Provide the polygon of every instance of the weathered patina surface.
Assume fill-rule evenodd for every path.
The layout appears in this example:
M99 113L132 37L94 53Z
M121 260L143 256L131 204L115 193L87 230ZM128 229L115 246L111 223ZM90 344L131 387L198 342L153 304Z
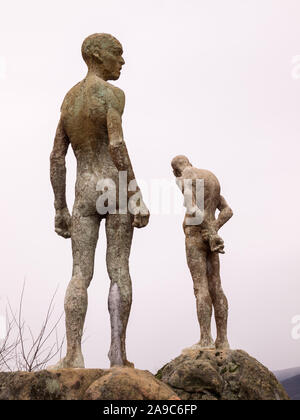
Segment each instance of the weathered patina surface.
M187 209L183 225L185 236L187 262L192 276L197 306L197 312L201 335L200 341L195 346L201 348L212 348L225 349L229 348L227 336L228 302L221 286L219 253L224 253L224 243L218 234L219 229L232 217L233 213L222 195L219 182L215 175L209 171L193 167L186 156L179 155L172 160L172 167L179 187L185 196L185 205ZM217 330L217 338L214 344L211 332L212 307L214 308ZM202 198L197 196L197 182L202 179L204 189ZM215 216L217 208L220 212L218 217ZM189 185L187 181L192 181Z
M125 346L126 331L132 300L132 288L129 270L129 257L134 227L141 228L147 225L149 218L149 211L133 215L127 212L120 214L117 194L116 211L100 215L96 205L100 194L98 186L100 180L108 179L118 187L120 170L127 173L127 183L133 181L135 177L123 137L122 126L122 118L125 102L124 91L107 82L119 78L124 63L122 45L110 34L94 34L85 39L82 46L82 55L88 67L87 76L67 93L62 105L60 118L51 155L51 180L55 196L55 230L61 237L72 239L73 265L73 274L66 293L65 302L67 346L67 356L57 364L55 368L84 368L84 361L81 349L81 341L88 300L87 289L93 276L95 249L97 244L100 221L105 218L107 242L107 268L111 283L109 298L109 308L111 319L111 345L109 356L112 366L121 366L128 365ZM70 143L77 160L77 177L72 218L67 207L65 192L66 186L66 176L65 157ZM142 203L144 209L147 207Z
M156 377L173 388L176 393L181 399L188 400L290 400L282 385L278 381L274 375L264 366L244 351L240 350L224 350L220 351L212 350L189 349L185 351L179 356L166 365L157 373Z

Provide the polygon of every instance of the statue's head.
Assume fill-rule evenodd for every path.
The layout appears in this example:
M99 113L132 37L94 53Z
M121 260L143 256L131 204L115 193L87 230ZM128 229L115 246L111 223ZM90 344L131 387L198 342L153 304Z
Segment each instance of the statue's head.
M177 156L172 160L171 165L173 169L173 172L176 177L178 177L182 176L183 171L188 167L192 166L187 157L183 155L178 155L180 156Z
M122 46L118 40L109 34L100 33L91 35L85 39L82 45L82 49L81 49L83 58L90 70L98 70L101 74L104 80L117 80L120 76L121 69L125 62L122 56L123 52Z

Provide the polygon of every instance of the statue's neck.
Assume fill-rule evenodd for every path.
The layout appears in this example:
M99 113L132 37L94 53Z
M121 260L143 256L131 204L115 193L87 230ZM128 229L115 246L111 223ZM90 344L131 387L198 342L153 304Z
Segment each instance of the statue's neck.
M88 70L87 77L90 76L96 76L106 81L108 80L105 74L104 70L98 67L96 67L90 66Z

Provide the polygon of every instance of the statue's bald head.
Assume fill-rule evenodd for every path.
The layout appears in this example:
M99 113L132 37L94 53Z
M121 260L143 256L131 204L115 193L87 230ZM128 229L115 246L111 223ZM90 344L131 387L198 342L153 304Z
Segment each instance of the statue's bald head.
M186 156L182 155L179 155L172 159L171 165L173 169L174 174L176 177L180 177L181 176L183 171L188 167L192 166L190 162Z
M104 74L106 80L116 80L120 75L120 71L123 64L125 63L122 56L123 52L122 45L116 38L109 34L103 33L97 33L87 37L83 42L81 50L83 58L89 68L97 66L102 66L105 71L105 76Z

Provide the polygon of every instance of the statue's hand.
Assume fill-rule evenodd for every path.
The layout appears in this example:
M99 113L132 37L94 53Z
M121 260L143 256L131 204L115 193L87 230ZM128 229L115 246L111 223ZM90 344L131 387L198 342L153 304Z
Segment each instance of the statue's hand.
M207 242L208 243L209 243L209 239L211 235L208 229L203 229L201 232L201 234L203 241Z
M64 208L59 210L56 210L55 221L55 231L58 235L63 237L67 239L71 237L71 217L67 207Z
M139 207L140 211L138 213L134 215L134 219L132 225L133 227L140 228L147 226L150 217L150 213L147 207L143 201L142 201Z
M210 248L211 252L215 252L223 254L225 254L224 247L224 242L222 238L217 234L212 234L211 236L210 234L208 241Z

